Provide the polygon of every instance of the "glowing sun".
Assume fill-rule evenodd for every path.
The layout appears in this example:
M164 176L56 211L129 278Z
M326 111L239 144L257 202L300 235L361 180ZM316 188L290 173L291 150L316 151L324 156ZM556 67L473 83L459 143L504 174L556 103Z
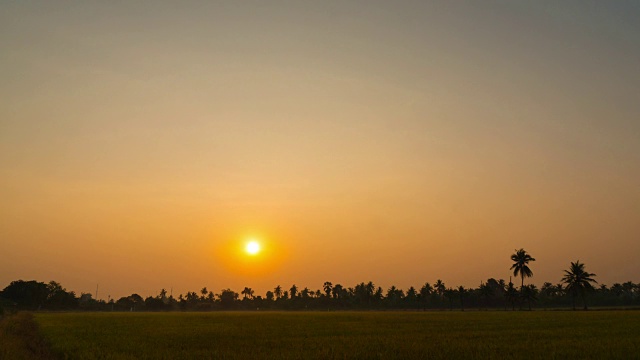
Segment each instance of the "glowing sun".
M245 247L245 251L250 255L255 255L259 253L261 249L260 245L256 240L252 240L248 242Z

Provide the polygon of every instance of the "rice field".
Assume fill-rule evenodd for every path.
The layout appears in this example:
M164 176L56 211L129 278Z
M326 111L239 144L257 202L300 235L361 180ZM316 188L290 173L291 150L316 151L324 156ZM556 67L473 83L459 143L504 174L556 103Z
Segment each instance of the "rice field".
M619 359L640 358L640 311L592 311L586 312L556 311L510 312L494 311L470 312L222 312L198 313L39 313L34 316L41 332L54 355L64 359L331 359L470 359L474 358L493 359L605 359Z

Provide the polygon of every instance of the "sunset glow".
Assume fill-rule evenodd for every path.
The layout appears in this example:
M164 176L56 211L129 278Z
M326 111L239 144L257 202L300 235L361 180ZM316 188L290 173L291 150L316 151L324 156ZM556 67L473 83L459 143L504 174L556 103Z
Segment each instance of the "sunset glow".
M257 240L253 240L248 242L245 248L245 251L250 255L255 255L259 253L261 249L259 242L255 241Z
M211 290L251 288L262 295L277 285L317 288L327 281L347 286L370 280L385 289L393 285L403 289L440 278L448 284L475 286L490 277L509 280L509 254L521 247L536 255L538 269L532 283L558 282L568 260L585 262L602 283L638 281L640 245L640 10L637 2L485 1L263 1L0 1L0 289L17 279L56 280L80 294L99 291L100 299L152 293L173 288L174 295L207 287Z

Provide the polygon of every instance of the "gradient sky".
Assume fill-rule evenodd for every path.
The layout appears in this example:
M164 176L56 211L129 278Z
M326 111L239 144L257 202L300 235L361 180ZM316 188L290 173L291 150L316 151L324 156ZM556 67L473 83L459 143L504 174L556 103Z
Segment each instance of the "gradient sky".
M157 294L161 288L173 289L174 295L188 291L252 288L261 294L277 285L320 288L325 280L346 285L372 280L376 285L417 286L441 278L448 285L477 286L489 277L509 279L510 254L522 246L535 257L533 283L559 282L570 261L579 260L604 283L640 281L640 42L640 4L635 1L174 1L86 1L0 1L0 289L17 279L56 280L75 292L93 292L100 283L99 298ZM238 250L251 235L262 239L266 252L250 259Z

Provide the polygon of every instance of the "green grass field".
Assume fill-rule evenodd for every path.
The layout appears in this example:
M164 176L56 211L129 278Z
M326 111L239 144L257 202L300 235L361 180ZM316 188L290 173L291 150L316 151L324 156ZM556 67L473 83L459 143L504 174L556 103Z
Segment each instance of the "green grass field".
M35 317L41 331L54 353L62 358L81 359L244 359L267 358L289 359L316 358L321 359L428 358L432 359L451 358L533 359L568 358L585 359L640 358L640 311L603 311L581 312L562 311L508 312L485 312L273 312L183 313L38 313Z

